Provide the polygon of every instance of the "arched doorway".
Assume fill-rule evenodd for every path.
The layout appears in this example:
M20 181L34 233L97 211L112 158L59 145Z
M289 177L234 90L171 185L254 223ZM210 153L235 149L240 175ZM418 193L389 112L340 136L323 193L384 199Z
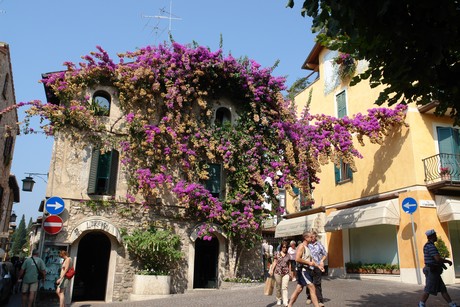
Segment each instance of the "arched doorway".
M76 270L73 291L73 301L98 300L105 300L107 282L108 268L110 258L111 244L109 238L102 232L93 231L88 233L81 238L78 247Z
M194 288L218 288L218 266L219 244L219 240L213 236L211 240L204 240L200 238L196 239L195 244L195 252L194 275Z

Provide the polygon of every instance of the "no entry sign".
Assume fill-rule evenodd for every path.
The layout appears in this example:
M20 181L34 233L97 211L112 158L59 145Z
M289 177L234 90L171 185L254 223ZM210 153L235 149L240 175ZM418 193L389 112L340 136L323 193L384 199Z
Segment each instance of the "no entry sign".
M59 216L55 215L51 215L46 218L45 219L43 223L43 228L45 232L51 235L54 235L58 233L62 230L63 225L63 221L62 220Z

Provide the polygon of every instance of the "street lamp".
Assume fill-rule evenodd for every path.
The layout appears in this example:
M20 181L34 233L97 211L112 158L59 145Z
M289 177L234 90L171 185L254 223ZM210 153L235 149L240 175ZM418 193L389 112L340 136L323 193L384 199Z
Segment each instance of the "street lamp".
M46 183L48 182L43 178L40 176L48 176L48 174L36 173L25 173L29 175L24 179L22 181L23 183L22 190L26 192L32 192L35 181L34 181L32 176L35 176L41 179Z

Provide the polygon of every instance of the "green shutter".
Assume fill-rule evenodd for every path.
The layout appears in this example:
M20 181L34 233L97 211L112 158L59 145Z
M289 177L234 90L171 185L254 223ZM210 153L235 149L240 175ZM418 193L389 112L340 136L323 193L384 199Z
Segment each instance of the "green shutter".
M340 182L341 180L340 168L338 167L334 164L334 170L335 178L335 182L336 184Z
M116 193L117 176L118 172L118 167L119 155L118 151L114 150L112 151L111 152L111 161L109 173L108 186L107 194L110 195L115 195Z
M342 92L337 95L336 94L337 110L337 117L340 118L341 118L347 115L346 102L346 93L347 92L343 91Z
M88 182L87 194L91 195L92 194L96 194L97 176L98 165L99 161L100 151L98 150L93 150L91 160Z
M206 182L206 187L214 196L216 193L219 198L221 191L221 165L219 164L209 164L208 171L209 178Z
M351 168L348 164L344 164L346 165L347 179L350 179L350 181L353 177L353 172Z

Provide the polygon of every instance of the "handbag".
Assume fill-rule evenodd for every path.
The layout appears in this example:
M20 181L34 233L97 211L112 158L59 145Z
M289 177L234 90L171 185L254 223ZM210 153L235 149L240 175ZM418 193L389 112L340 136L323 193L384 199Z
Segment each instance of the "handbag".
M71 279L75 274L75 271L73 267L72 267L70 268L69 268L65 274L65 276L67 279Z
M273 293L275 283L275 279L272 275L271 277L267 277L266 282L265 280L264 295L271 296Z
M33 255L31 258L34 263L38 274L37 277L38 281L42 280L43 279L43 275L39 270L37 265L33 257Z

